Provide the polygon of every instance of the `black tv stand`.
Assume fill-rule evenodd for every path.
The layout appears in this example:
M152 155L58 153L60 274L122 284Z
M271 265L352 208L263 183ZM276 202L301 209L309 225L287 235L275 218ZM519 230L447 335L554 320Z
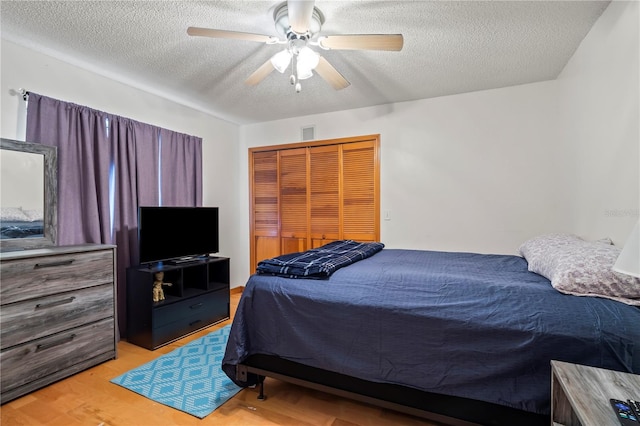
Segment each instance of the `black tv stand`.
M127 268L127 340L131 343L153 350L185 336L219 322L230 318L230 265L229 258L222 257L196 256L191 261L178 264L161 263L135 266ZM162 272L164 299L155 301L153 289L157 272Z

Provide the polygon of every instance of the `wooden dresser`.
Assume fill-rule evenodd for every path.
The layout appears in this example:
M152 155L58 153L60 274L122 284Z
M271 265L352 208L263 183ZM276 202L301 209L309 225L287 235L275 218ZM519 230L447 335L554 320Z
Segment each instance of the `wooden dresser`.
M116 246L96 245L81 245L19 251L0 254L0 403L6 402L107 360L116 358L116 275L115 270Z

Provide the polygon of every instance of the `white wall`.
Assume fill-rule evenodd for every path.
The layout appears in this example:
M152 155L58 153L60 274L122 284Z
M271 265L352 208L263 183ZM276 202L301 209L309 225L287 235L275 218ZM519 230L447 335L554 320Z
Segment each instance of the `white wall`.
M640 7L637 1L629 2L613 1L605 11L558 78L560 90L559 94L564 132L559 142L567 145L569 149L565 165L570 170L568 174L571 202L570 220L576 233L592 238L611 237L616 244L622 244L640 216L640 94L639 45Z
M86 106L176 131L201 137L203 141L203 205L208 206L220 206L220 243L221 255L232 257L231 268L232 286L244 285L246 268L240 272L241 265L234 260L248 255L238 249L236 228L246 225L237 221L237 176L235 164L239 161L237 145L239 129L236 125L135 88L120 83L34 51L22 47L3 39L0 52L1 74L0 84L1 122L0 134L3 138L25 140L25 102L14 92L21 88L50 97Z
M638 5L634 2L612 2L558 80L494 90L310 116L243 126L239 138L243 146L240 175L244 204L240 211L243 222L248 223L247 147L300 141L301 126L315 125L317 140L377 133L381 134L381 210L390 210L391 220L381 222L381 240L389 247L501 253L514 253L526 238L545 232L575 232L587 238L611 237L616 244L623 244L638 216L638 143ZM630 213L622 218L607 217L607 209ZM240 240L248 243L248 232Z
M561 230L563 226L558 214L564 199L564 188L557 184L562 169L559 158L548 154L554 151L559 127L553 101L557 90L555 81L536 84L325 114L244 126L241 130L241 142L247 147L299 141L300 126L312 124L316 125L316 139L325 139L379 133L381 137L381 210L390 212L391 220L381 222L381 239L388 248L408 248L496 253L516 253L519 244L530 235L548 230ZM246 160L240 162L246 168L241 172L242 188L248 188Z

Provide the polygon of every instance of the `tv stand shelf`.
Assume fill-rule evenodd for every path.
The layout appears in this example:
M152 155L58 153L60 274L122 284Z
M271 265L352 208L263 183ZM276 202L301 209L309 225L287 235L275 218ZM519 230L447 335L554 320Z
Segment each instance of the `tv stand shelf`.
M221 257L197 258L193 261L175 264L162 263L134 266L127 269L127 341L150 350L154 350L171 342L230 317L229 296L229 258ZM162 291L164 299L154 291L154 285L159 279L158 273L162 273Z

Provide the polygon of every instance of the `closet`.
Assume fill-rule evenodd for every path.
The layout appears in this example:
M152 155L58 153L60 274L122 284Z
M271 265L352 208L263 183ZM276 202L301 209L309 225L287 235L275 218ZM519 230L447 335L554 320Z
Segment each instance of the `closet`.
M250 265L252 274L260 260L288 253L307 250L339 239L351 239L364 242L379 241L379 135L364 136L253 148L249 150L251 240L250 245Z

